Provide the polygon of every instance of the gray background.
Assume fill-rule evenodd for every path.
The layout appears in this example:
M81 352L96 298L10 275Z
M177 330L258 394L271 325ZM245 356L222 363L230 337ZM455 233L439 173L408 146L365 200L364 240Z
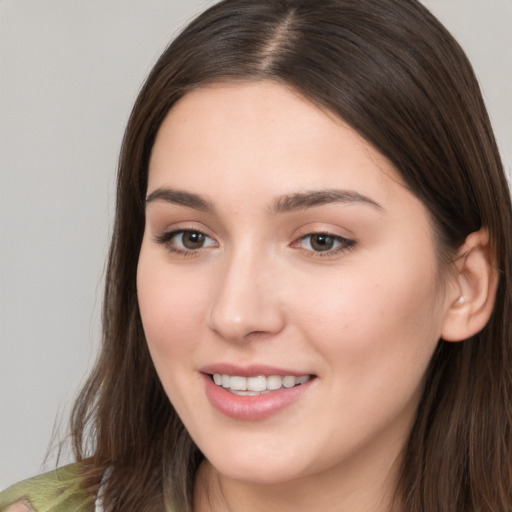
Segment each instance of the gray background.
M0 0L0 488L41 471L53 430L64 432L70 404L94 359L98 341L104 266L114 202L116 161L124 126L139 88L147 72L176 30L212 1L197 0ZM512 0L424 0L464 46L479 76L508 172L512 169ZM52 468L56 460L51 455L44 468Z

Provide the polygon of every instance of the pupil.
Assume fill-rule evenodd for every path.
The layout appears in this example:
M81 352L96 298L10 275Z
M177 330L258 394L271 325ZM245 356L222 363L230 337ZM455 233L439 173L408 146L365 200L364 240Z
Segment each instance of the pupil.
M199 232L185 232L182 238L183 244L187 249L196 249L201 248L204 242L205 235Z
M311 241L311 245L314 250L319 251L326 251L332 249L334 242L334 238L327 235L320 234L312 236Z

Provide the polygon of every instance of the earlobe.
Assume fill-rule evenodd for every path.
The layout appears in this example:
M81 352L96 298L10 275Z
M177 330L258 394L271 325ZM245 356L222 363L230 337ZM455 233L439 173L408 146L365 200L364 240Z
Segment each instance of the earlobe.
M454 276L455 284L451 295L447 298L448 304L441 335L445 341L455 342L467 339L479 332L487 323L493 310L498 282L498 273L496 269L494 253L489 241L489 235L487 229L483 228L469 235L458 252L455 263Z

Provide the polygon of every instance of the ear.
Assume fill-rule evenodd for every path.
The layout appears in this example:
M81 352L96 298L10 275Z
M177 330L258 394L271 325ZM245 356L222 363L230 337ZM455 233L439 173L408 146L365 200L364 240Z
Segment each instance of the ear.
M441 335L443 340L454 342L465 340L482 330L488 321L494 308L498 279L498 274L495 264L495 258L493 250L489 242L489 235L487 229L483 228L469 235L457 253L453 277L454 281L447 296L448 308L443 322Z

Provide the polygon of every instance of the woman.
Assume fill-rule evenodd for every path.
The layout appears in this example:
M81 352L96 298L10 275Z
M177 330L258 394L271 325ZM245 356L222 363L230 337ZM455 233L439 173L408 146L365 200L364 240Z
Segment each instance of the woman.
M77 464L8 490L0 503L8 510L93 510L98 494L104 510L295 510L490 511L511 509L510 427L511 207L507 184L479 89L466 56L444 28L415 0L331 0L320 3L302 0L228 0L213 6L189 25L158 60L138 98L126 131L119 167L117 211L105 293L103 349L97 365L74 408L72 427Z

